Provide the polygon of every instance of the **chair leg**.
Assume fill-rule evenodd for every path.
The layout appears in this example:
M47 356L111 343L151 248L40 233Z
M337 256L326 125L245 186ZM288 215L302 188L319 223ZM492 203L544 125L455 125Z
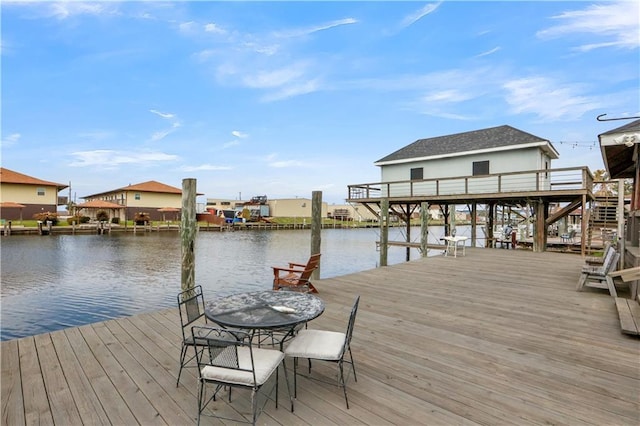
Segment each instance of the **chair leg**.
M199 381L199 385L198 406L198 413L197 424L199 425L200 423L201 413L203 409L202 405L204 394L204 384L200 379Z
M177 380L176 387L178 387L180 382L181 373L184 366L184 362L186 355L186 354L188 347L183 343L181 351L179 372Z
M252 391L251 397L252 407L252 425L256 425L257 415L257 396L256 394L257 392L255 387Z
M583 273L582 273L579 279L578 284L576 288L577 291L581 291L583 287L586 282L588 275L589 274Z
M278 408L278 404L279 400L278 401L279 391L279 379L278 368L276 368L276 387L275 392L276 390L275 401L275 405L276 409Z
M617 298L617 293L613 280L610 276L607 275L605 278L611 296L615 298L616 296Z
M285 360L283 360L283 367L285 380L290 401L291 411L293 414L294 410L294 402L292 394L290 389L290 385L288 377L288 372L286 367ZM295 373L295 365L294 367L294 375Z
M294 358L294 397L297 398L297 371L298 357Z
M354 381L357 382L357 377L356 373L355 364L350 347L349 348L349 354L351 362L351 365L354 376Z
M345 399L346 404L346 408L349 409L349 406L347 394L346 385L344 377L344 371L343 362L342 360L338 363L339 365L339 385L342 387Z

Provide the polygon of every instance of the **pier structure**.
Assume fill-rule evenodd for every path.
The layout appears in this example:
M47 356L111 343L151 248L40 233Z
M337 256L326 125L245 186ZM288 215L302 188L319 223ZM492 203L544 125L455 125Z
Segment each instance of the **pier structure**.
M389 213L396 216L406 225L406 241L391 244L406 244L408 261L410 248L416 245L411 239L411 218L424 204L441 206L445 223L445 232L448 236L455 225L455 205L467 205L471 216L471 245L476 247L476 228L479 216L478 206L486 206L486 247L495 246L494 227L499 224L497 220L509 220L533 226L532 245L534 253L546 251L549 226L575 212L580 212L580 251L583 256L587 253L591 239L588 227L590 206L596 199L594 192L594 177L588 167L575 167L524 171L471 176L395 181L348 185L348 202L361 204L370 211L380 216L382 206L388 204ZM562 206L552 212L549 206ZM501 218L497 213L502 212Z
M259 422L270 425L319 424L335 425L368 424L502 424L637 425L640 412L640 371L638 367L639 338L621 333L616 306L606 290L590 288L581 292L574 291L583 261L579 256L561 253L538 253L522 250L490 250L470 248L466 257L435 257L314 281L327 308L323 314L308 324L310 329L342 330L347 322L351 302L358 293L361 302L351 344L357 370L357 382L351 377L347 384L350 408L346 409L342 392L334 385L299 377L294 413L284 404L267 403ZM2 362L1 401L3 425L57 424L61 425L128 424L153 425L195 425L197 414L197 369L185 368L178 388L176 382L181 345L180 322L177 307L164 309L2 342L0 346ZM226 413L251 409L250 393L234 390L231 404L225 395L216 402L216 409ZM335 366L314 363L313 372L330 379L335 373ZM287 400L286 387L280 374L280 397ZM265 289L272 285L264 276Z

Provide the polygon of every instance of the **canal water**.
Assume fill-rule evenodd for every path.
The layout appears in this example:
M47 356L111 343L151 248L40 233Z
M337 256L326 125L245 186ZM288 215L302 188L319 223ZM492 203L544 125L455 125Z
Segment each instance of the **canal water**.
M136 234L24 236L1 237L1 341L170 307L177 306L176 297L180 290L181 270L181 240L178 232L149 232ZM305 263L310 253L310 230L255 230L230 232L199 232L195 244L195 280L203 289L206 298L238 292L272 288L272 266L286 266L289 261ZM380 261L375 242L379 240L379 229L365 229L323 229L321 245L321 279L377 268ZM405 262L406 249L401 247L389 247L388 265ZM401 229L392 227L388 240L406 240ZM430 233L439 236L430 238L430 243L436 243L443 229L430 226ZM412 231L413 240L419 241L420 229ZM420 256L416 249L411 249L411 260ZM430 254L440 254L432 249Z

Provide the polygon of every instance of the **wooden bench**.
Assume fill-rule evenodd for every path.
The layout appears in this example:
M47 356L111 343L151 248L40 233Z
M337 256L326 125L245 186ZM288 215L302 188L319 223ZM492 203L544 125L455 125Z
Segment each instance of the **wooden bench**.
M629 284L631 297L627 298L616 297L615 302L619 317L622 332L626 334L635 335L640 335L640 298L637 294L637 282L640 278L640 267L633 267L616 271L609 274L612 277L618 277Z
M640 300L634 300L620 297L616 297L615 302L619 317L622 333L633 335L640 335Z

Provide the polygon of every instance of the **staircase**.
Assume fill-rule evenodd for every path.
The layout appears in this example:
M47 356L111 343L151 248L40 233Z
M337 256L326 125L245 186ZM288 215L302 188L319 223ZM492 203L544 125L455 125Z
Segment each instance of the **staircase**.
M606 242L614 243L617 237L618 223L618 198L617 194L607 193L602 193L595 196L595 200L591 203L591 207L587 212L588 216L586 251L588 255L601 250Z

